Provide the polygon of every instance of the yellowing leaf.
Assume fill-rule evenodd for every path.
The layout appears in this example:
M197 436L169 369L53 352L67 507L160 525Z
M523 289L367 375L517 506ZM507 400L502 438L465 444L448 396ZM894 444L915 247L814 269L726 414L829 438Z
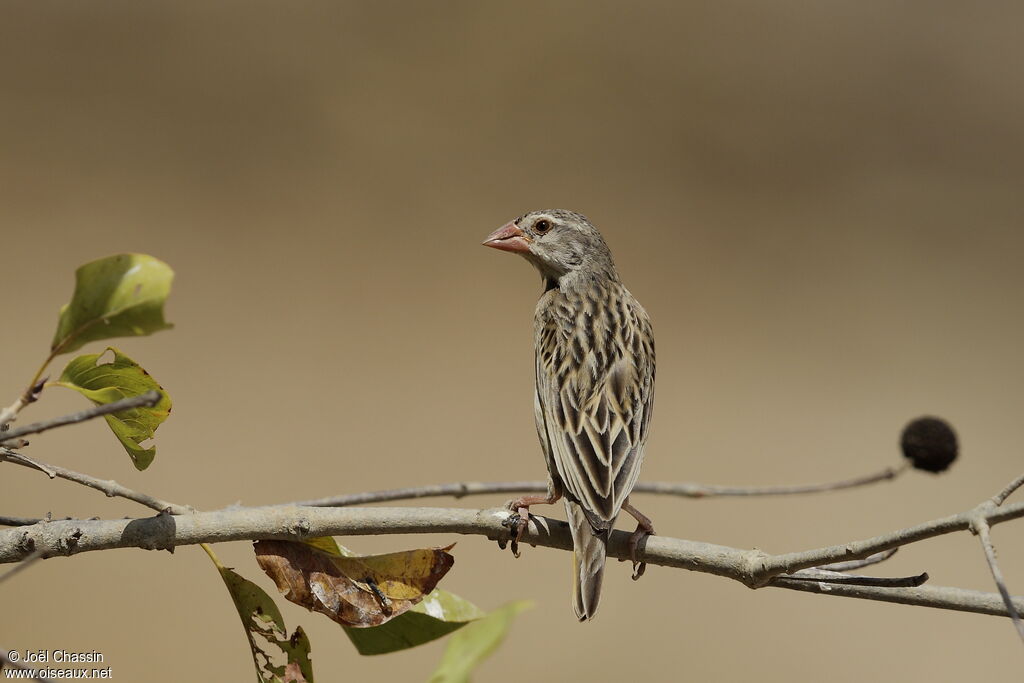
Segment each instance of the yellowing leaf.
M287 599L312 611L323 613L340 624L358 627L377 626L409 610L432 590L454 563L454 558L443 548L416 550L372 556L346 557L323 551L304 543L265 540L254 543L258 563L275 582Z
M147 371L113 346L106 349L114 354L110 363L96 363L103 354L86 354L72 359L65 368L59 380L53 383L77 391L97 404L104 404L156 390L162 394L162 398L155 406L130 409L104 416L110 428L125 448L137 469L142 470L149 466L156 454L156 447L142 448L141 442L153 438L156 429L170 415L171 401L169 397Z
M376 584L376 590L389 599L419 601L425 594L430 592L452 565L454 558L447 552L452 546L444 548L421 549L366 556L337 557L333 560L342 572L351 577L364 577Z
M170 292L173 272L169 266L154 257L142 254L120 254L88 263L77 269L75 290L70 302L61 308L57 329L51 347L53 355L74 351L91 341L127 336L141 336L172 327L164 319L163 306Z
M475 620L487 615L467 600L436 587L410 610L374 627L356 627L344 626L345 632L361 655L385 654L410 648L441 638ZM333 537L316 537L302 540L303 542L338 557L351 557L355 555L351 550L339 545Z
M342 548L332 536L325 536L323 537L316 537L303 539L302 543L311 546L320 550L339 557L348 556L352 556L354 553Z
M310 646L308 639L300 626L289 638L283 618L276 604L260 587L227 568L218 567L242 621L250 647L259 683L313 683L312 667L309 656ZM274 659L280 660L283 656L285 661L275 664Z

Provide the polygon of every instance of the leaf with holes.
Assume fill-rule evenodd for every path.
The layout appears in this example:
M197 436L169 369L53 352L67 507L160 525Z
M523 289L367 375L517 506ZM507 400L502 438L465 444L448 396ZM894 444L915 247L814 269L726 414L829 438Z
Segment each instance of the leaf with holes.
M258 586L225 567L218 567L244 626L258 677L259 683L313 683L312 667L309 656L311 644L300 625L289 638L281 612L270 596Z
M72 359L54 384L72 389L82 394L98 405L106 404L153 390L159 391L162 397L155 406L133 408L104 416L109 426L128 453L137 469L143 470L150 465L156 454L156 447L143 448L140 443L154 437L155 431L168 416L172 407L169 396L147 371L114 347L108 347L107 351L113 352L113 361L96 364L103 354L85 354Z
M154 257L143 254L120 254L84 264L76 270L76 285L71 301L61 308L57 329L51 345L52 355L71 352L92 341L128 336L145 336L172 326L164 320L163 306L169 294L174 273L168 265Z
M447 552L450 548L431 548L368 556L340 556L307 544L287 541L264 540L254 543L258 563L275 582L287 599L312 611L320 612L342 625L361 627L378 626L409 610L431 592L454 563L454 557Z

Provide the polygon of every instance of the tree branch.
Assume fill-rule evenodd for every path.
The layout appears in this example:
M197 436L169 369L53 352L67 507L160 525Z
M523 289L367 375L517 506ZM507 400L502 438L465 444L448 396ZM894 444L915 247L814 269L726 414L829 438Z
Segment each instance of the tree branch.
M123 399L107 404L97 405L85 410L56 418L31 424L21 428L11 430L3 433L0 439L0 445L5 445L10 441L26 435L34 434L125 410L144 406L151 407L158 403L162 395L156 391L150 391L143 394Z
M448 508L317 508L288 505L175 515L164 514L142 519L55 521L0 531L0 563L17 562L38 549L48 557L115 548L171 549L181 545L263 539L293 540L325 535L339 536L429 533L480 535L504 543L509 537L510 512L502 508L475 510ZM652 564L698 571L730 578L752 587L769 586L846 597L851 597L1007 616L1008 612L999 595L939 587L899 588L839 585L820 581L793 580L780 575L818 564L869 557L880 550L967 528L965 523L953 522L971 513L966 513L909 528L900 542L891 534L826 549L774 556L758 551L657 536L647 538L637 558ZM573 545L566 523L533 515L523 542L570 551ZM616 530L610 537L609 557L629 559L629 533ZM992 524L1024 516L1024 502L996 510L988 521ZM1016 609L1024 609L1024 599L1013 598ZM803 566L789 558L807 557ZM932 532L925 534L921 530L927 526Z
M449 497L460 498L471 495L537 493L548 492L548 482L537 481L487 482L457 482L332 496L297 502L296 505L319 507L342 507L434 497ZM862 486L894 479L909 468L907 462L868 475L831 482L790 486L747 487L710 485L688 482L637 482L632 493L668 495L691 498L788 495L826 492Z
M1001 580L988 539L988 525L1024 516L1024 504L999 507L1002 502L1024 483L1023 475L986 503L969 511L862 541L808 551L778 555L663 537L646 538L637 560L724 576L754 588L769 586L844 597L877 600L1011 617L1019 631L1023 600L1010 596ZM233 509L203 513L132 490L113 482L36 461L0 445L0 460L40 470L52 478L63 478L162 512L148 519L39 521L16 518L0 520L25 526L0 532L0 563L123 547L171 550L180 545L259 539L299 539L312 536L408 533L451 533L483 535L506 546L512 515L507 509L473 510L434 508L374 508L335 510L327 508L402 499L547 490L547 482L465 482L338 496L279 506ZM946 587L920 586L928 576L884 578L842 575L836 572L885 561L899 546L965 529L979 534L1001 595ZM784 495L830 491L893 479L907 469L907 464L869 475L825 484L770 487L729 487L682 483L639 483L633 491L690 497ZM1 445L22 436L159 401L158 392L150 393L23 428L4 435ZM573 547L566 523L531 515L532 525L524 539L527 543L569 550ZM610 537L609 556L632 560L628 534L616 530Z
M175 514L185 514L191 511L190 508L161 500L147 494L137 492L122 485L113 480L103 480L58 466L41 463L10 449L0 446L0 462L8 462L28 467L42 471L52 478L59 478L74 482L101 491L109 497L119 497L134 501L152 509L159 511L169 510ZM148 392L157 395L159 401L158 392Z
M35 524L44 520L41 518L34 518L11 516L0 516L0 526L27 526Z
M1014 626L1023 642L1024 640L1024 625L1012 597L1009 592L997 563L995 549L990 536L990 530L988 522L982 518L973 525L972 529L979 539L991 573Z

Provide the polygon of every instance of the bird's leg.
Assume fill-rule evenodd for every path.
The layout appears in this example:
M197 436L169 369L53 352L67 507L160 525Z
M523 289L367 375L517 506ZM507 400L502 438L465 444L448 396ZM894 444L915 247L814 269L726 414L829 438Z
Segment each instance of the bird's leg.
M514 556L519 557L518 543L521 539L528 524L530 506L541 504L552 504L558 501L563 495L550 484L547 495L534 495L521 497L508 502L507 506L515 515L509 520L512 527L512 534L511 549Z
M646 566L646 562L638 562L636 558L637 551L640 541L648 536L656 534L652 521L629 503L628 497L624 502L621 509L629 513L637 522L637 528L631 535L629 540L630 556L633 566L633 574L632 579L636 580L645 573Z

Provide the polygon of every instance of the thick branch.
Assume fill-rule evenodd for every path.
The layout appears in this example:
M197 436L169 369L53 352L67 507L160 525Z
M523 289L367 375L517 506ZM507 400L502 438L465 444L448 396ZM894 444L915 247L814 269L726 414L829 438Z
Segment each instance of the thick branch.
M349 508L341 509L282 506L256 509L240 509L180 515L160 515L146 519L56 521L0 531L0 563L19 561L38 549L49 557L116 548L172 549L180 545L262 539L296 539L327 535L343 536L418 533L451 533L477 535L504 542L509 536L509 512L502 508L475 510L444 508ZM748 551L724 546L657 536L647 538L639 558L648 563L691 570L727 577L752 587L769 586L841 596L901 602L900 595L907 590L907 604L1007 616L1007 612L998 595L935 587L899 589L870 586L844 586L786 579L771 571L782 563L777 558L757 550ZM566 523L532 515L524 543L567 550L573 546ZM858 552L847 552L844 545L830 556L822 551L811 551L818 559L817 564L870 556L869 541L849 545L866 548ZM609 557L629 559L628 532L615 531L610 538ZM1024 516L1024 503L1001 509L991 523ZM956 530L941 520L935 521L947 532ZM1019 610L1024 608L1024 599L1013 599Z

